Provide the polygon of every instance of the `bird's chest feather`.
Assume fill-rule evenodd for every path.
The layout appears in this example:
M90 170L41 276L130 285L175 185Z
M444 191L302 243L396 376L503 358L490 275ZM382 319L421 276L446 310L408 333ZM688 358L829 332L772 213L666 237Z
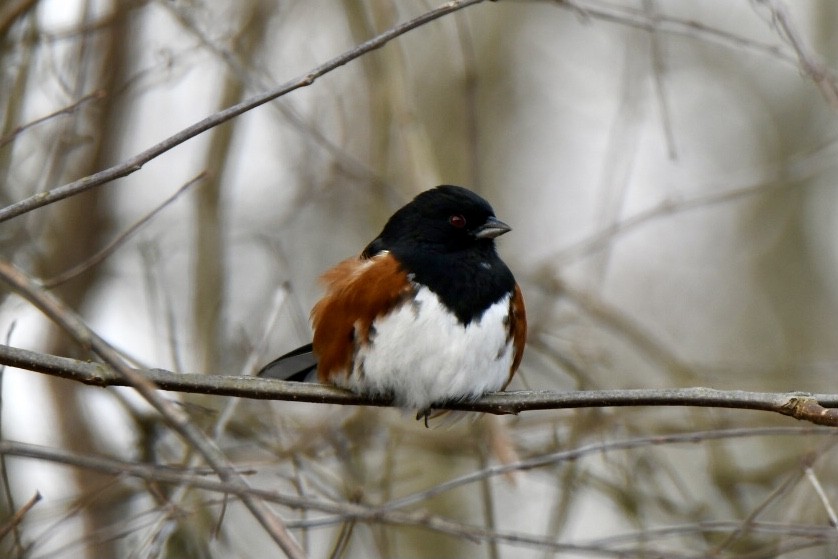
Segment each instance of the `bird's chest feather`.
M425 409L435 403L447 400L477 397L486 392L500 390L508 381L513 358L512 342L508 334L510 295L503 296L477 318L465 325L441 303L437 295L425 287L417 286L415 295L387 313L376 318L369 330L368 341L356 347L350 370L332 377L335 383L357 392L393 396L398 404L412 408Z

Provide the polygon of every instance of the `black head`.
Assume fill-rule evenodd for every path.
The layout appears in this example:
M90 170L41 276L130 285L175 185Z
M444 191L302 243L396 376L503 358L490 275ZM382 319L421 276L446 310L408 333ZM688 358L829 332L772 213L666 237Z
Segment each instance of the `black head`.
M398 252L417 249L438 254L458 252L477 246L492 250L494 238L511 230L509 226L496 218L493 210L487 201L470 190L457 186L443 185L421 193L412 201L397 211L388 221L380 235L364 250L363 257L369 257L383 250Z
M512 229L496 218L490 205L480 196L462 187L443 185L419 194L415 199L397 211L388 221L380 235L366 247L361 257L368 258L384 250L391 252L415 282L431 289L464 325L480 318L485 310L514 289L515 279L495 251L494 238Z

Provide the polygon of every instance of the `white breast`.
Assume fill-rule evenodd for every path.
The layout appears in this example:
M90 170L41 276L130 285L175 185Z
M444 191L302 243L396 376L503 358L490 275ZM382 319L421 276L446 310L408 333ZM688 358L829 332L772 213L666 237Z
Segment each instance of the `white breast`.
M360 348L356 353L352 374L333 379L339 384L354 391L376 395L392 394L399 406L422 410L429 408L431 404L447 400L474 398L487 392L501 389L507 383L513 358L512 343L508 338L506 321L509 312L510 296L506 296L491 306L480 319L464 326L443 306L436 295L422 286L417 292L415 303L406 303L389 314L374 321L370 345Z

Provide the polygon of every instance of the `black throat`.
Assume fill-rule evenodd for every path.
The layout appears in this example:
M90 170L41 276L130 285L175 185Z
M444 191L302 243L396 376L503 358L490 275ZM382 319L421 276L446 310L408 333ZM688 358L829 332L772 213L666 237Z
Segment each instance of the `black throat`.
M496 253L493 243L487 240L465 250L441 253L427 250L400 250L394 247L391 252L411 276L413 281L426 287L436 294L444 305L455 314L460 323L466 326L473 321L479 321L487 309L514 290L515 282L512 273Z

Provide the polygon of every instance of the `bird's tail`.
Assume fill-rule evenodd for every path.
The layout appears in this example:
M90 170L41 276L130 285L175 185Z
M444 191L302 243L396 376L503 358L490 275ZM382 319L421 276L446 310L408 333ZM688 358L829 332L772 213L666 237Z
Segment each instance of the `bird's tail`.
M316 382L317 359L312 350L312 344L309 343L283 355L266 365L258 372L256 376L267 378L273 378L283 380L301 382Z

